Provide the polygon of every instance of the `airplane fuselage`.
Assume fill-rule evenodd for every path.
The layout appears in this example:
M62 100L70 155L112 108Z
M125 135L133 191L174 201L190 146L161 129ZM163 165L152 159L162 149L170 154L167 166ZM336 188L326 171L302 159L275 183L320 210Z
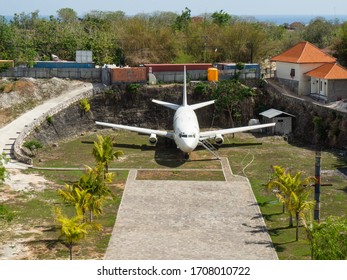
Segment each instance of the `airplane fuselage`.
M186 153L190 153L198 146L200 135L200 131L197 117L193 109L192 110L189 105L187 106L182 106L177 109L175 113L173 122L174 136L174 140L177 146L177 148Z

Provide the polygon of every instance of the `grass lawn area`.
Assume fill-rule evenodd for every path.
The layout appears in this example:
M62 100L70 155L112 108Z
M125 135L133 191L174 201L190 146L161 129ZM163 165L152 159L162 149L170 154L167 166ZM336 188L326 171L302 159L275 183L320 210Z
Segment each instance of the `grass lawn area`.
M272 173L271 165L280 165L294 171L303 171L303 177L314 176L315 152L312 148L303 146L299 144L289 144L279 137L262 137L247 133L239 133L225 139L224 146L219 149L218 153L222 156L228 157L231 168L234 174L248 177L265 220L270 235L274 243L280 259L310 259L310 251L304 230L300 227L300 240L295 242L295 228L288 228L288 215L282 213L282 204L264 187ZM193 152L190 161L185 161L182 154L174 147L169 147L163 142L159 142L156 148L147 145L148 137L129 132L106 130L100 130L99 134L110 134L114 137L116 142L115 149L124 151L124 156L112 163L109 168L117 168L113 189L116 194L116 200L108 202L105 208L105 213L96 220L104 226L103 234L95 233L91 234L75 248L75 257L83 259L94 258L102 258L105 251L116 216L128 170L134 168L139 170L137 179L182 180L204 180L217 181L224 180L220 162L214 159L208 151L201 149ZM53 210L55 205L62 205L60 199L56 193L56 189L67 183L75 182L84 171L64 171L30 170L29 172L38 173L53 182L53 186L40 192L13 193L14 199L6 205L17 214L15 221L7 226L16 232L14 238L20 238L25 239L29 235L34 238L35 258L43 259L68 258L68 249L56 239L60 236L53 219ZM347 168L346 158L339 157L337 151L322 151L322 183L328 183L333 185L321 187L321 219L323 220L330 215L347 216L347 184L346 179L336 173L337 168ZM93 166L95 162L91 153L93 143L96 139L96 134L92 133L85 136L68 140L60 143L58 147L45 147L39 151L38 155L34 161L34 165L38 167L82 167L86 165Z
M302 178L315 175L315 151L309 147L302 147L298 145L289 144L281 139L276 137L255 138L252 134L238 134L238 138L233 140L236 148L223 150L220 154L228 156L231 167L235 174L247 176L251 182L252 188L264 217L268 230L280 259L310 259L310 251L304 229L300 228L299 241L295 242L295 228L288 228L289 221L288 214L282 214L282 204L278 202L275 196L267 190L264 185L268 180L272 173L271 165L279 165L290 169L294 172L300 171L304 172ZM347 164L346 159L339 157L336 151L323 151L321 159L322 173L322 184L332 184L332 186L321 186L321 211L320 216L322 221L331 215L338 216L347 216L347 180L333 172L326 172L327 170L336 172L336 168L346 168ZM253 145L260 142L261 140L261 145ZM248 143L251 145L244 145Z
M40 174L52 182L42 190L18 191L10 191L4 186L0 188L0 193L2 197L6 197L10 195L11 199L5 202L6 207L10 212L15 214L14 220L0 228L1 241L0 243L11 244L9 249L19 251L23 250L27 259L69 259L69 250L60 239L60 231L58 224L55 220L55 208L59 207L63 209L63 213L73 217L75 212L74 208L63 203L56 190L66 183L74 183L84 171L43 171L27 170L26 173L31 173ZM73 253L74 259L103 259L115 221L122 195L125 181L128 173L127 171L120 171L115 174L115 182L111 185L111 189L115 196L114 199L108 199L105 203L103 209L105 213L95 218L95 222L103 226L101 231L89 231L87 237L74 246Z

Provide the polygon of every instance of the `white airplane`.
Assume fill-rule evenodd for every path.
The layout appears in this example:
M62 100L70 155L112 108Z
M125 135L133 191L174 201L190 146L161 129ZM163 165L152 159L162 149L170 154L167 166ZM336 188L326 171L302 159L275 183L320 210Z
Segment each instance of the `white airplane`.
M183 104L179 105L153 99L152 102L166 107L175 110L173 121L173 131L156 130L131 126L101 122L96 121L96 124L117 129L122 129L149 135L149 144L154 145L158 142L157 136L166 137L173 140L179 149L185 153L185 158L188 159L191 152L200 144L216 155L209 147L210 145L206 144L206 140L211 139L219 146L223 144L224 140L223 135L247 131L274 126L277 123L273 123L232 128L209 131L200 131L198 120L194 110L213 104L215 100L189 105L187 103L186 74L186 69L184 66L184 81L183 100Z

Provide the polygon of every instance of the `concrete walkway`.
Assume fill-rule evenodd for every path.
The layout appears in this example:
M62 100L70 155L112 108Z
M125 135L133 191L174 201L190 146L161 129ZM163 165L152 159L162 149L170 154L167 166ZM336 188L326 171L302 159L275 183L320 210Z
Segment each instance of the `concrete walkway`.
M194 259L277 259L277 255L265 227L265 224L247 178L232 175L230 167L227 159L222 159L222 166L227 182L175 181L162 181L136 180L136 170L131 170L126 185L115 226L104 259L122 259L126 260L149 259Z
M19 134L25 127L27 125L34 121L34 120L60 104L80 94L93 88L93 84L89 83L86 83L81 86L75 89L67 92L55 98L48 100L42 104L27 112L20 116L16 119L10 123L0 129L0 153L4 152L7 156L11 158L11 163L6 164L6 168L27 168L28 166L24 164L20 163L16 161L12 158L13 145L16 139Z

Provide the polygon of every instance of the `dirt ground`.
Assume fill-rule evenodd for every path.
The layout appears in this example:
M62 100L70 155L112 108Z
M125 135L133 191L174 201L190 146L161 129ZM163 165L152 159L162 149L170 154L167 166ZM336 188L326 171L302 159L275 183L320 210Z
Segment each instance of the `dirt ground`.
M42 234L42 229L36 227L34 228L29 228L17 223L11 223L7 225L2 225L0 232L1 239L0 242L0 260L27 259L31 259L35 256L33 256L32 248L26 245L35 240L31 237L35 234ZM45 178L36 174L23 174L20 170L12 169L9 172L9 178L5 180L4 185L0 188L2 189L0 199L0 203L16 199L24 192L36 191L35 192L41 191L52 185L52 182L47 181ZM10 232L14 232L17 234L24 234L29 237L24 238L13 239L9 242L4 242L7 236Z

